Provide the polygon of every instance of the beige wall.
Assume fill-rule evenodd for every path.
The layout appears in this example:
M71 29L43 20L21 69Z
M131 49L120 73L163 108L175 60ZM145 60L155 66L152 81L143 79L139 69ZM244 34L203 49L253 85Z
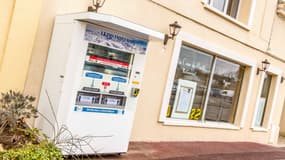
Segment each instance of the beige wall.
M39 30L38 28L37 33L34 46L33 45L32 57L28 74L29 75L26 80L25 92L34 95L38 98L40 90L44 72L46 62L53 26L55 16L58 15L77 12L84 12L89 4L89 0L75 0L71 1L67 0L43 0L43 5L42 3L43 8L40 13Z
M245 24L248 24L249 22L249 18L252 5L252 1L250 0L243 0L245 1L241 1L240 7L239 9L239 13L238 20Z
M12 0L8 1L4 0L0 0L0 65L0 92L6 91L10 89L18 90L23 91L29 65L31 55L33 44L40 16L39 13L41 9L41 0L30 0L28 3L24 0Z
M276 15L275 14L274 25L272 32L272 37L270 46L270 50L269 52L278 57L285 59L285 49L284 45L285 29L285 18L281 18Z
M106 0L105 6L98 11L104 13L116 16L148 27L161 32L168 33L168 24L177 20L182 27L183 31L211 43L238 54L249 57L259 63L266 58L273 64L271 65L285 71L284 63L264 53L268 47L269 36L271 32L271 27L266 26L271 25L274 14L274 7L276 0L272 1L260 0L257 4L254 15L252 29L249 31L205 9L200 1L176 0L125 0L122 6L122 1L116 0ZM166 46L166 51L162 52L163 45L161 41L150 41L147 56L141 93L140 93L131 140L136 141L189 141L198 140L205 141L209 140L224 141L255 141L264 143L268 143L269 132L253 132L250 128L251 126L253 113L255 109L257 93L260 81L260 76L254 76L253 90L249 104L249 110L247 116L245 129L237 130L214 129L193 127L165 126L157 121L160 114L161 106L171 60L173 47L174 43L171 39ZM26 84L25 91L38 97L43 74L53 25L54 16L58 14L86 11L89 0L75 0L71 1L63 0L43 0L43 7L41 14L40 21L32 54L32 58ZM284 34L284 22L277 18L275 23L272 41L272 53L282 57L282 53L285 49L285 45L280 45L279 42L282 38L279 34ZM278 115L282 107L285 92L283 83L279 93L274 114ZM272 122L278 126L280 119L276 116ZM269 14L267 18L264 18L264 7ZM164 62L158 65L158 62Z
M1 25L0 32L0 63L2 60L2 58L4 54L5 50L6 42L7 42L7 38L9 31L12 17L14 8L14 1L12 0L11 1L1 0L0 3L0 27Z

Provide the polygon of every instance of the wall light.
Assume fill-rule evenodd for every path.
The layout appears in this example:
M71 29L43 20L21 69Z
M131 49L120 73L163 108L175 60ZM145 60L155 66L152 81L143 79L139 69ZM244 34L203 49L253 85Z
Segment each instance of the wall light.
M266 59L262 61L262 68L260 69L261 68L257 68L257 76L261 70L262 71L266 72L266 71L269 67L270 66L270 62Z
M173 40L176 35L180 32L181 27L178 23L177 21L173 22L175 23L169 24L169 35L167 34L165 34L164 39L164 45L166 45L168 41L168 39L172 39Z
M282 84L285 78L282 76L281 77L281 82Z
M95 0L91 0L93 1L93 5L88 7L88 11L93 12L97 12L99 8L100 8L104 5L105 1L106 0L96 0L96 2L95 4Z

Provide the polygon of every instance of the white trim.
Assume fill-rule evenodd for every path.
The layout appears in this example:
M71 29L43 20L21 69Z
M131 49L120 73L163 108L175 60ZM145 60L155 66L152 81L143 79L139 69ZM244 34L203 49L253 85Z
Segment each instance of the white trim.
M211 11L216 14L226 19L249 31L252 29L253 22L254 16L256 5L256 0L251 0L251 6L249 15L248 19L248 23L246 24L243 23L238 20L240 15L240 11L241 5L242 0L240 0L236 18L234 18L225 14L225 12L223 12L217 9L212 6L212 0L210 4L209 4L207 0L201 0L202 5L203 3L204 8L209 9L207 10Z
M164 122L167 117L166 116L168 108L169 101L171 92L171 90L173 83L176 70L176 68L178 61L179 55L181 48L182 44L182 40L180 39L176 39L172 56L172 59L169 70L168 77L166 85L167 86L169 87L165 87L164 95L163 99L162 106L159 119L159 122Z
M277 96L279 91L281 78L282 70L279 69L275 67L270 66L267 70L267 72L273 75L273 76L277 76L273 90L274 91L272 99L272 103L270 104L271 108L269 117L267 125L264 127L268 130L270 129L272 121L273 114L276 107ZM260 97L263 85L265 76L265 74L263 71L261 77L261 82L259 86L257 97L256 101L254 114L251 126L252 130L253 129L258 127L254 126L255 121L258 109L259 101L259 97ZM271 83L272 85L272 82Z
M179 56L183 41L195 47L206 50L219 56L225 58L236 61L237 62L247 66L251 67L251 73L249 79L249 84L253 84L253 78L255 75L254 73L256 65L256 60L252 59L251 58L239 55L231 51L224 49L221 47L200 39L196 37L182 31L178 34L178 35L175 42L174 49L172 57L171 64L169 68L168 78L166 83L161 110L159 118L159 121L169 125L175 125L176 122L178 122L177 125L180 125L179 121L181 121L181 124L186 124L189 126L193 126L193 120L191 124L187 122L191 120L173 120L171 118L167 118L166 115L168 107L170 95L173 83ZM244 124L245 119L251 95L252 87L249 87L248 90L246 99L245 97L244 108L246 111L243 112L242 119L242 124ZM199 122L198 126L207 126L207 128L209 123L210 122L207 121L203 122ZM225 128L220 126L214 125L213 129L214 128ZM223 125L224 127L224 124L230 124L228 123L222 123ZM205 123L206 124L201 124L201 123ZM236 125L235 128L237 128Z
M130 31L138 33L143 34L143 36L147 38L149 36L162 40L164 39L164 33L159 32L135 23L110 15L96 13L94 12L83 12L81 13L76 13L58 16L57 15L57 20L60 22L77 20L86 22L93 23L109 27L112 25L115 25L117 29L118 28L120 27L124 29L128 29Z
M195 127L212 128L229 129L235 130L239 130L241 128L239 127L229 123L220 122L216 122L206 121L205 122L192 120L186 120L180 119L166 118L164 124L164 125L179 126L190 126Z
M272 101L272 106L270 112L269 119L267 125L267 129L270 129L271 127L273 114L275 110L276 106L277 97L279 90L280 86L279 88L280 84L281 77L279 74L276 79L276 83L275 83L273 96Z
M206 9L214 13L231 22L244 29L248 31L250 30L250 27L248 25L241 22L235 18L232 17L211 6L208 4L203 4L205 9Z
M217 58L214 58L213 63L212 69L210 73L209 81L207 85L211 85L213 80L214 73L215 67L216 69L216 64ZM207 87L206 97L204 103L204 107L203 109L204 111L207 110L208 106L208 102L210 94L211 88L212 87ZM206 112L203 112L202 115L202 121L203 121L205 120Z
M265 128L261 127L256 127L252 128L253 131L260 132L268 132L269 130Z
M281 75L282 74L282 70L278 68L272 66L269 66L268 70L267 68L267 72L268 72L274 75Z
M181 31L178 35L176 39L176 40L185 41L185 42L200 48L204 49L217 55L221 57L227 58L235 61L240 63L241 64L252 67L255 67L257 63L257 61L248 57L242 56L231 51L223 48L221 46L215 45L204 40L200 39L185 32ZM179 46L174 45L177 47Z
M251 29L253 24L254 15L256 6L256 0L252 0L252 3L249 16L248 21L248 25L247 25L249 29Z
M244 103L244 107L241 120L240 125L241 128L244 128L245 126L246 119L249 107L249 104L251 96L253 86L254 78L256 71L256 67L254 67L250 68L251 72L250 70L250 76L247 89L246 94L245 102Z

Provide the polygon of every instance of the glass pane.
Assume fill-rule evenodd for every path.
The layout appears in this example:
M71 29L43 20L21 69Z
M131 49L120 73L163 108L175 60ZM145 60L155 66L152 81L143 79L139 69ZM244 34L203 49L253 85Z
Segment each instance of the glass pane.
M133 55L129 53L120 51L113 49L89 43L87 52L86 59L84 66L84 70L85 70L107 74L115 75L125 77L129 77L130 72L130 68L132 64Z
M227 10L227 15L232 16L230 17L236 18L237 16L238 9L239 5L239 0L229 0Z
M190 106L192 109L189 115L186 115L185 119L199 120L201 117L203 110L204 103L210 75L211 68L212 66L213 56L207 54L201 51L189 47L183 46L180 53L177 68L176 67L175 79L173 85L170 101L169 102L168 117L176 118L178 118L172 115L171 115L175 99L176 93L176 91L180 89L178 87L177 89L178 83L179 81L183 81L185 83L195 84L196 85L195 89L196 89L195 93L192 93L195 95L194 98L192 106Z
M214 75L212 81L210 94L209 98L206 112L205 119L211 121L215 121L228 122L233 123L234 121L235 113L238 101L240 89L244 71L244 67L238 64L218 58L216 60L216 65L214 71Z
M266 74L264 79L261 95L259 99L257 113L255 121L255 126L262 126L263 124L265 112L268 98L270 90L270 87L272 79L272 75L268 75Z
M93 106L106 108L118 108L122 109L125 107L126 97L130 74L134 55L130 53L98 45L92 43L88 43L82 76L80 85L80 89L77 94L76 105L87 106Z
M224 12L224 8L226 3L226 0L213 0L212 5L213 7L223 12Z

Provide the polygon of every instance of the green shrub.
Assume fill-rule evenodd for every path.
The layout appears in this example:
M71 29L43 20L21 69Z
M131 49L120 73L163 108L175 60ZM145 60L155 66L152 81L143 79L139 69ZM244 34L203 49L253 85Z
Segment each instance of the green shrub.
M35 97L23 94L23 93L10 90L10 91L5 93L1 93L0 98L0 142L5 149L18 148L28 143L37 143L38 139L38 131L34 129L29 128L25 121L30 118L37 118L37 109L33 105L34 100L35 102Z
M18 128L26 128L25 124L25 120L33 117L37 119L37 114L36 116L37 110L33 105L32 103L35 101L35 97L27 95L22 94L21 92L17 92L10 90L11 91L5 93L1 93L0 104L0 118L1 122L0 124L1 128L0 133L4 131L6 130L4 129L9 129L10 132L16 132Z
M26 145L22 148L12 149L2 152L0 152L0 156L1 160L63 160L61 152L55 145L46 141L43 141L39 144L28 144Z

